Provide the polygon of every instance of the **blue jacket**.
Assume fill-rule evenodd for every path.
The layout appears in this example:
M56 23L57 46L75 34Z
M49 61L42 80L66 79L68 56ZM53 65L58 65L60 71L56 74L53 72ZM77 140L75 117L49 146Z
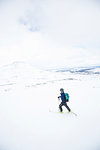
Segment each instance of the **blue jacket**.
M67 103L66 102L65 94L63 93L61 93L61 99L63 103Z

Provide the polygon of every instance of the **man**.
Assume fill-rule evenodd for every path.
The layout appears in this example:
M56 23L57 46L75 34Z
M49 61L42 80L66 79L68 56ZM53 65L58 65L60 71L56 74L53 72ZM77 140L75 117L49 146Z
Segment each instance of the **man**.
M67 102L65 95L64 90L62 87L60 90L61 94L60 92L61 96L58 97L59 100L61 97L61 104L59 106L60 112L63 112L62 106L64 106L69 110L67 111L71 112L71 109L68 107Z

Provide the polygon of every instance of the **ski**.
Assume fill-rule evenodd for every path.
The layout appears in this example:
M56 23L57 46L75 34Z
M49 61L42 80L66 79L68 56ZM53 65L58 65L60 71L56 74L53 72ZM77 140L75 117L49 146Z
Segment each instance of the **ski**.
M49 112L57 113L66 114L64 113L70 114L70 113L74 115L75 116L77 116L77 114L71 111L72 112L60 112L58 109L57 111L55 110L49 109Z

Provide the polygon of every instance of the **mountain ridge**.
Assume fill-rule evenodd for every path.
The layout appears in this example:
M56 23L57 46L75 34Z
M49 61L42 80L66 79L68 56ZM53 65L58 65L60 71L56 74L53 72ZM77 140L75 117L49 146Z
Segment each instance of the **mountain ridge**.
M86 67L77 67L73 68L75 67L71 68L66 68L68 69L64 68L56 70L58 72L66 72L75 73L88 74L100 74L100 66L90 66Z

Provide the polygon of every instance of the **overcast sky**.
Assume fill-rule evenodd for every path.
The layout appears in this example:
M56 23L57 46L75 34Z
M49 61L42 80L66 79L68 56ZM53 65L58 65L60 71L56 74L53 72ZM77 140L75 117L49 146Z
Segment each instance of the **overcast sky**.
M100 65L100 4L99 0L40 0L0 0L0 66L15 61L28 61L32 63L37 67L48 68L57 68L65 66L68 67L77 66L96 65Z

